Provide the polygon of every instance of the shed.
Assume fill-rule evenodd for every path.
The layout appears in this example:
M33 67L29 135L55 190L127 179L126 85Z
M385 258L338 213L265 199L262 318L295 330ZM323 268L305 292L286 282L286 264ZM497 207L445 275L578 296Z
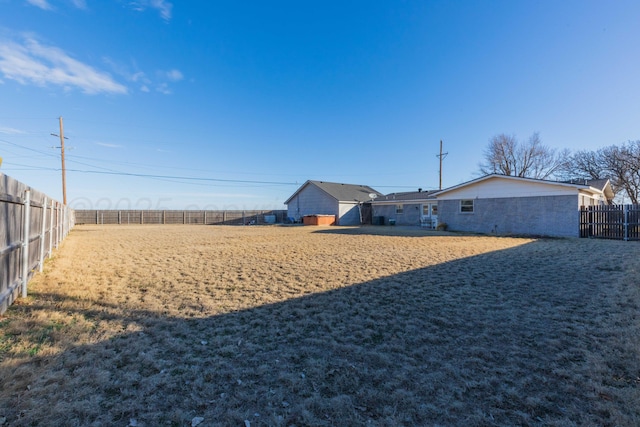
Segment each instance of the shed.
M485 233L535 235L566 237L579 237L579 206L607 204L614 198L609 180L585 180L564 182L491 174L440 191L435 194L438 202L438 221L446 223L449 230Z
M357 225L370 222L370 201L383 195L369 186L308 180L289 197L286 201L288 216L300 221L306 215L335 215L337 225Z

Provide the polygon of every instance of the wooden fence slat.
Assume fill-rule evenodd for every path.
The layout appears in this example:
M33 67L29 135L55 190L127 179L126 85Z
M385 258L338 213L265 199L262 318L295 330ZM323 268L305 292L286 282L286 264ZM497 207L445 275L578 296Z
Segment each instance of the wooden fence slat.
M250 211L236 210L147 210L143 211L137 210L75 210L75 224L191 224L226 225L266 224L265 216L276 216L276 223L283 223L287 215L287 210L254 210Z
M56 245L69 231L73 226L73 211L66 206L62 207L44 194L0 172L0 253L0 314L4 313L19 295L26 296L28 281L37 270L41 271L45 256L50 256L54 248L53 241L53 233L56 232Z
M598 238L622 240L640 240L640 205L604 205L600 206L589 206L580 208L580 237Z

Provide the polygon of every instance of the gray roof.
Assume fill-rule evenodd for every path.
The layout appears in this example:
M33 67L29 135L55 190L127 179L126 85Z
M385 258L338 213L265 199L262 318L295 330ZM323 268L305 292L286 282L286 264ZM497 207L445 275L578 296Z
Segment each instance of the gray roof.
M392 201L402 202L422 200L434 200L436 199L434 195L439 191L433 190L431 191L421 191L407 192L391 193L376 199L375 202L394 202Z
M562 182L566 183L591 187L596 189L602 192L610 205L612 203L615 196L612 189L611 184L609 179L605 178L601 179L574 179L567 181Z
M308 185L314 185L316 186L340 202L367 202L371 200L370 194L374 194L378 197L384 196L380 192L368 186L362 185L338 183L309 180L304 184L288 199L283 203L287 204L301 191Z
M613 204L613 200L615 196L609 179L596 179L588 181L588 185L602 191L609 204Z
M609 179L594 179L590 180L587 180L585 184L595 188L605 191L604 190L607 184L610 182Z

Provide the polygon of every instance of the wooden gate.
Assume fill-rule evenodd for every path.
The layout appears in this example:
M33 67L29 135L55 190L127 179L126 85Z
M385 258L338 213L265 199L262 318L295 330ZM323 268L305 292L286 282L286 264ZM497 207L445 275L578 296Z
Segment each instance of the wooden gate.
M604 205L600 206L589 206L580 208L580 237L601 238L623 240L640 240L640 205Z
M360 204L361 224L366 225L371 225L372 223L372 216L373 212L371 203L363 203L361 205Z

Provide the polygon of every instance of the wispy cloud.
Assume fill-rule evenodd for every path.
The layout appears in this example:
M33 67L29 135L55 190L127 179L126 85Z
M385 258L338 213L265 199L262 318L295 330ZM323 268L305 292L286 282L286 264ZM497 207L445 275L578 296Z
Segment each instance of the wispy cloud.
M86 10L87 8L86 0L72 0L73 5L77 8L79 9Z
M164 73L164 74L168 80L173 81L179 81L183 79L183 75L180 71L176 69L172 69L172 70L165 72Z
M27 3L40 8L44 10L49 10L53 9L51 5L48 2L48 0L27 0Z
M163 94L168 95L172 94L172 92L167 83L160 83L160 84L156 86L156 91Z
M96 69L73 58L60 48L43 45L32 37L26 37L22 43L12 41L0 40L0 73L7 79L14 80L24 85L33 84L40 86L45 86L51 84L61 86L68 90L76 87L86 94L97 94L102 93L123 94L127 93L127 88L113 79L108 73Z
M26 2L41 9L46 10L54 10L53 6L49 2L49 0L26 0ZM86 0L70 0L74 7L79 9L86 10L87 8Z
M96 142L95 144L101 146L109 148L122 148L122 145L107 143L100 142Z
M156 9L160 12L161 17L166 20L170 20L172 15L172 9L173 5L165 0L150 0L150 6Z
M103 60L111 69L115 74L138 86L142 92L149 92L149 87L152 83L143 71L140 71L134 61L131 66L107 57L103 58Z
M140 70L135 62L127 65L113 60L110 58L104 58L104 62L110 66L114 73L120 76L130 82L138 86L140 91L148 93L153 91L168 95L173 93L169 84L178 82L184 79L183 73L177 69L172 69L168 71L161 70L151 73L151 78L144 72Z
M155 9L159 12L161 17L166 21L170 20L172 16L172 12L173 4L165 0L139 0L133 1L130 4L133 9L139 11L143 11L148 8Z
M17 129L9 127L1 127L0 125L0 133L2 134L15 135L22 134L26 134L27 132Z
M173 69L168 71L160 71L157 73L159 82L155 87L156 91L160 93L167 95L173 93L169 86L169 83L174 83L180 81L184 79L182 72L176 69Z

